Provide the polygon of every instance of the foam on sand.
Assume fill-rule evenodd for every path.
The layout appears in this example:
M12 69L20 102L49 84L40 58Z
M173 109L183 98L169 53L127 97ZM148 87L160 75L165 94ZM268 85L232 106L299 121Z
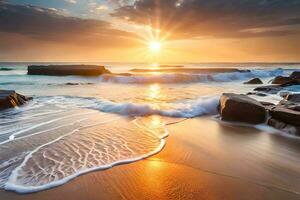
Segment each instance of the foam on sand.
M153 125L135 125L140 122L136 120L128 125L128 121L119 121L114 124L110 123L104 126L90 127L83 130L75 130L67 134L41 146L32 151L27 155L22 163L13 170L4 186L5 190L12 190L21 193L26 193L35 192L61 185L78 176L85 173L96 170L101 170L110 168L118 164L123 164L133 162L150 156L159 152L165 146L165 138L167 134L163 121L155 122L157 128L149 130ZM158 130L164 130L162 134Z

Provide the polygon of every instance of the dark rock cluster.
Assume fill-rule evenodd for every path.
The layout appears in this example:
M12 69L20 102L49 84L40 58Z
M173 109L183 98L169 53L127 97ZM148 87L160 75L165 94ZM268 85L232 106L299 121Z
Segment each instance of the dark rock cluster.
M293 72L289 77L285 77L279 76L274 79L272 83L277 85L262 86L254 89L255 92L250 92L245 95L243 94L224 93L220 99L220 105L219 109L220 115L222 120L252 124L258 124L265 123L275 128L287 133L294 135L300 136L300 94L295 93L281 92L280 95L284 98L276 105L269 102L260 102L246 95L249 95L253 95L264 96L260 94L272 94L280 92L283 89L288 86L299 85L300 83L300 72Z

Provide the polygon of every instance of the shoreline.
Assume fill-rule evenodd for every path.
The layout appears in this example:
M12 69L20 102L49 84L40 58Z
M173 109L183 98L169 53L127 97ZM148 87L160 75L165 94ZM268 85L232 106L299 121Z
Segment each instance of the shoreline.
M299 165L300 141L287 138L277 135L270 134L248 127L237 127L221 124L207 117L203 117L195 119L189 119L168 126L169 135L165 147L161 152L143 160L128 164L116 166L107 170L93 172L80 176L61 186L40 192L23 195L1 190L0 195L1 199L104 199L151 199L155 198L162 199L190 199L194 198L207 199L221 198L226 199L238 199L242 196L246 199L299 199L300 195L300 172Z

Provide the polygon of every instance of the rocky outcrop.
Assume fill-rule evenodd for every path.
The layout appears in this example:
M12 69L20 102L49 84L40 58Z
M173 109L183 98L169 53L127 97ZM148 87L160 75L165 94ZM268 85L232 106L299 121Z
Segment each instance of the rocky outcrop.
M237 122L241 122L253 124L257 124L265 122L266 116L266 111L263 105L257 101L245 95L242 95L230 93L225 93L221 96L220 101L220 115L222 120Z
M291 78L289 77L280 76L279 76L275 77L275 78L272 82L272 84L284 84L289 82L294 79Z
M89 65L49 65L45 66L41 65L31 65L33 66L28 66L28 74L31 75L43 75L62 76L71 75L90 76L98 76L104 74L110 73L111 72L104 67L105 66Z
M279 84L283 86L284 85L289 86L287 85L296 84L300 84L300 71L294 71L291 75L287 77L283 76L279 76L275 77L275 78L272 82L272 84Z
M262 79L256 78L254 78L246 82L243 83L245 84L262 84L264 83L260 80Z
M0 90L0 110L1 110L14 107L20 106L28 102L31 98L21 95L12 90Z
M295 71L288 77L279 76L275 78L272 82L274 85L256 87L253 92L248 92L247 95L265 96L268 94L279 94L283 98L276 106L272 103L266 102L258 102L253 99L244 97L246 95L230 94L223 94L221 98L219 108L221 117L223 120L232 121L243 122L252 124L263 123L265 118L268 117L267 124L275 128L283 131L290 134L300 136L300 93L292 93L288 90L283 90L287 87L296 85L300 85L300 71Z
M282 106L277 106L271 109L270 109L269 113L271 117L285 123L296 126L300 126L300 112L298 111L293 110Z

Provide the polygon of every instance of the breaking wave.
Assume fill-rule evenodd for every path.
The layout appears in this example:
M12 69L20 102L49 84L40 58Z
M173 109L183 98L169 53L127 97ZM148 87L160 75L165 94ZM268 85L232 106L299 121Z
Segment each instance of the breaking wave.
M104 75L99 79L103 82L121 83L125 83L129 84L136 83L144 84L151 83L181 83L212 82L227 82L241 80L245 80L251 78L258 77L263 78L272 77L276 76L283 75L288 71L283 69L279 68L274 70L254 70L243 72L218 73L214 74L205 74L183 73L167 73L161 74L157 73L149 74L141 74L119 75L118 74L112 75Z
M196 99L175 103L169 103L170 108L166 109L160 109L150 104L144 104L124 102L115 102L104 99L96 98L83 97L61 96L51 97L50 101L55 104L59 107L65 107L69 105L96 110L107 113L114 113L133 117L140 116L158 115L170 117L185 118L190 118L198 116L217 113L217 107L219 103L219 96L203 96ZM48 98L47 96L42 98Z

